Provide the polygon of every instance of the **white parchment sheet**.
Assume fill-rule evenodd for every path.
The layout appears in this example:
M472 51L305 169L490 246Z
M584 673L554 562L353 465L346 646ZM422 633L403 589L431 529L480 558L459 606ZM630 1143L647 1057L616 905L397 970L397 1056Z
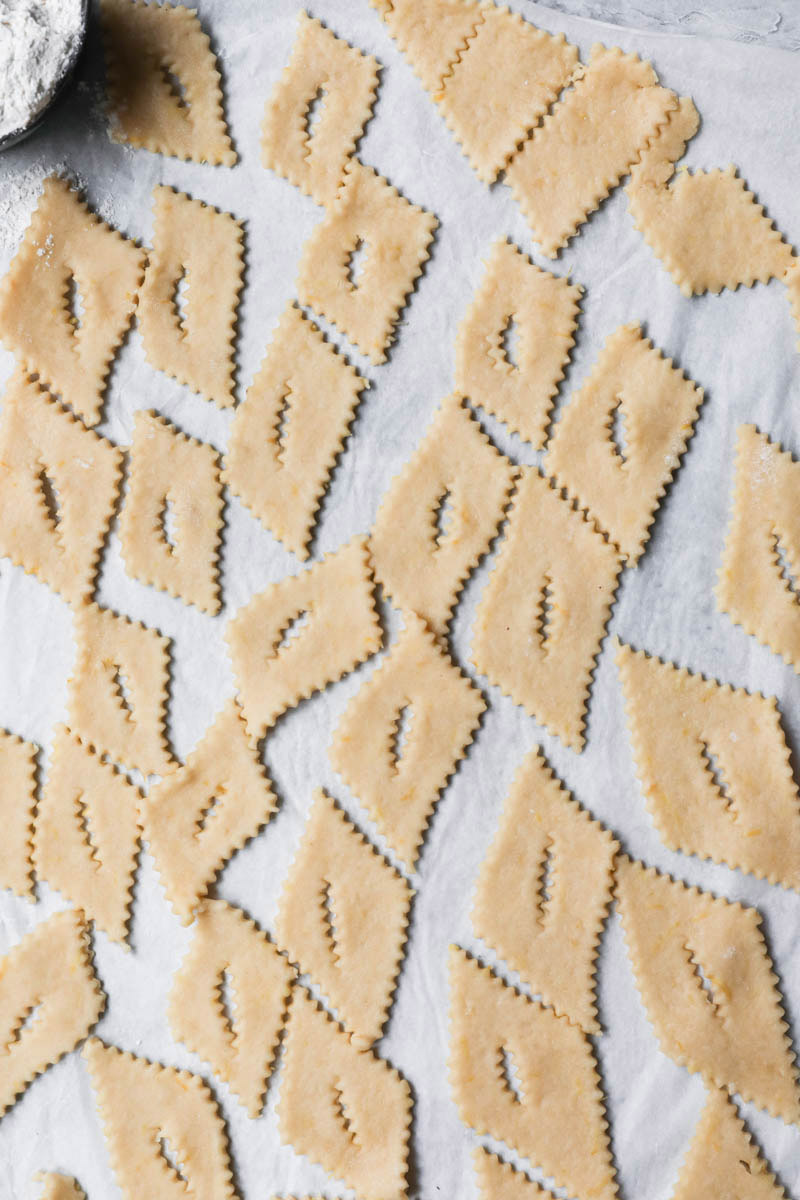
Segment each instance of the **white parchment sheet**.
M715 611L712 594L728 513L736 425L751 421L799 454L800 356L784 290L779 283L686 300L633 228L622 190L605 203L555 264L540 257L506 186L482 186L367 0L309 0L311 12L385 64L377 104L359 153L412 200L434 211L442 221L431 259L408 309L389 363L376 369L348 351L371 382L321 513L314 557L369 529L387 481L411 455L437 403L452 387L454 333L482 273L482 259L494 238L509 236L539 263L586 286L572 366L559 395L560 408L584 378L607 335L623 322L643 321L648 335L707 391L696 434L657 520L640 567L623 575L609 630L653 653L737 685L778 695L791 742L800 737L799 686L794 671ZM496 960L472 935L469 915L473 882L495 827L507 787L524 754L537 743L581 802L615 831L628 852L718 894L758 906L781 981L790 1028L800 1038L799 895L664 849L651 826L634 774L618 680L606 641L592 690L586 750L578 757L484 683L490 706L474 745L439 806L420 862L410 938L393 1012L380 1051L410 1079L415 1098L410 1180L414 1197L475 1197L470 1154L477 1138L460 1123L447 1083L447 946L453 940ZM290 52L299 0L199 0L220 57L229 121L241 160L234 169L192 165L111 144L98 109L99 43L93 32L86 82L55 121L28 143L0 158L0 269L10 260L38 179L55 167L70 167L101 214L145 244L151 234L151 188L163 181L246 219L246 287L240 312L239 377L243 395L293 287L300 250L323 211L260 165L259 130L264 103ZM789 239L800 240L800 60L788 52L621 31L511 0L528 18L577 42L584 57L597 39L651 56L664 84L695 98L704 125L687 153L690 166L724 166L733 160ZM136 888L130 953L98 935L95 963L110 1000L97 1032L137 1054L200 1072L212 1082L227 1120L238 1187L247 1200L264 1200L274 1193L344 1195L324 1172L279 1143L274 1107L281 1078L273 1078L264 1116L253 1122L199 1061L169 1037L165 1014L169 984L190 940L165 902L152 861L145 852ZM669 1195L702 1103L703 1085L660 1053L638 998L615 915L601 943L598 1008L605 1034L596 1040L623 1200L661 1200ZM98 600L169 634L175 649L169 734L180 757L190 750L234 687L222 637L225 621L261 587L299 569L296 561L234 498L228 501L223 555L224 611L212 619L126 577L113 534L103 562ZM371 837L376 830L326 760L329 735L346 703L375 667L373 661L281 719L264 749L281 807L265 832L229 863L217 891L271 930L282 881L299 841L315 786L324 785ZM85 1066L74 1053L37 1080L0 1123L0 1197L35 1195L34 1170L53 1167L76 1174L92 1200L118 1197ZM3 561L0 565L0 724L46 747L63 713L74 651L68 607L45 587ZM135 409L154 407L187 432L225 448L231 418L147 365L135 329L116 360L102 432L123 445L130 440ZM744 1114L786 1187L800 1196L800 1133L744 1105ZM0 953L65 901L41 885L37 906L0 894ZM453 627L453 655L466 667L475 607L492 561L490 557L465 590ZM537 461L529 447L483 416L485 429L516 462Z

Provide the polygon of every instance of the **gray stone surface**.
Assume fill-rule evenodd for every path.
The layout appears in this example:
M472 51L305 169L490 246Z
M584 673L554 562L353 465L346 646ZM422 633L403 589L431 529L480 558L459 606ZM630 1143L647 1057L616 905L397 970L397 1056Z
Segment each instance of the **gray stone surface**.
M543 0L550 8L574 15L642 29L652 29L667 33L680 33L724 37L747 43L757 43L793 50L800 50L800 0L669 0Z

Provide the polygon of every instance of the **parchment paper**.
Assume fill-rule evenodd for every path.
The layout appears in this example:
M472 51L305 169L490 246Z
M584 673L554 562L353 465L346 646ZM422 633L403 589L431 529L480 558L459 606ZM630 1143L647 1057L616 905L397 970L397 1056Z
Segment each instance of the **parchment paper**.
M797 454L800 354L782 285L685 300L633 228L622 190L605 203L555 265L539 257L507 187L480 185L432 104L366 0L312 0L311 12L385 64L376 110L359 153L412 200L433 210L442 221L432 257L409 308L389 364L373 369L351 350L351 358L372 382L321 514L315 557L369 527L386 484L415 448L439 399L451 390L454 336L493 238L509 235L541 264L586 285L578 339L559 407L584 378L606 336L624 321L640 320L657 345L707 390L696 435L659 515L640 567L625 572L609 629L635 645L725 681L778 695L791 741L800 735L796 674L714 610L712 591L728 514L736 425L751 420ZM494 956L474 939L469 918L473 881L497 822L504 794L523 755L537 743L579 800L614 830L628 852L720 895L759 906L794 1034L800 1013L799 896L664 849L650 824L634 774L616 672L606 642L593 686L586 749L580 757L564 748L494 689L478 739L438 808L420 864L409 948L388 1030L379 1050L409 1078L416 1098L410 1175L413 1196L476 1196L469 1156L477 1138L461 1124L448 1092L446 956L451 940ZM247 276L240 323L239 376L243 389L253 376L279 314L292 297L299 253L322 210L260 165L258 139L264 102L288 57L300 0L200 0L221 60L229 118L241 161L233 170L186 164L110 143L98 108L99 48L96 30L90 40L85 82L62 112L31 141L0 158L0 236L4 270L23 227L19 204L48 170L67 164L86 187L90 203L125 232L148 242L153 185L165 181L247 220ZM669 36L642 35L561 16L537 5L511 0L528 18L577 42L584 57L597 39L651 56L665 84L695 98L704 126L688 151L689 165L722 166L733 160L790 240L800 226L800 80L797 57L785 52ZM145 852L136 889L130 953L98 935L95 962L110 1001L98 1032L125 1049L205 1074L215 1088L228 1123L238 1186L248 1200L289 1193L345 1194L326 1174L279 1143L274 1108L280 1076L273 1079L265 1115L253 1122L193 1054L171 1040L164 1017L169 984L190 939L167 905L151 860ZM598 1005L605 1032L597 1043L623 1200L668 1197L702 1103L703 1085L661 1054L639 1001L614 915L602 942ZM223 561L225 610L214 620L126 577L114 535L103 562L99 601L158 628L175 640L170 732L178 756L189 752L234 686L221 635L226 618L264 585L298 569L298 564L235 499L228 503ZM376 831L327 762L326 747L337 718L375 664L370 663L278 722L264 753L282 804L266 831L230 862L217 891L271 930L280 886L302 832L313 788L323 784L371 836ZM38 1079L0 1123L0 1196L34 1196L33 1171L53 1167L76 1174L92 1200L117 1196L86 1070L75 1053ZM63 712L74 649L68 607L48 589L3 561L0 565L0 724L46 747ZM116 359L102 431L127 444L136 408L155 407L187 432L225 448L230 417L146 365L136 330ZM800 1133L744 1105L745 1115L787 1188L800 1192ZM65 901L42 885L37 905L0 895L0 953ZM467 586L453 626L454 657L466 667L474 609L492 557ZM484 419L498 446L518 462L536 462L530 447Z

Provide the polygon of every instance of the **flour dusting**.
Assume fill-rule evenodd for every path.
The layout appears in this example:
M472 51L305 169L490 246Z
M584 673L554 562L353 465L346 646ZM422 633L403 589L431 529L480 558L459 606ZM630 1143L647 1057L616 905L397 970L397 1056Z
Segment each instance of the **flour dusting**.
M82 0L0 0L0 137L13 133L27 126L46 105L60 81L67 65L79 46L83 24Z

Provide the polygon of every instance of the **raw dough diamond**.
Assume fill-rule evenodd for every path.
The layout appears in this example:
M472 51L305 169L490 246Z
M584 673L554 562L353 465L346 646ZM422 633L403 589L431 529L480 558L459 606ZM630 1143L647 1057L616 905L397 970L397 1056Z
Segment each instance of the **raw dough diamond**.
M29 374L36 375L90 426L99 422L106 381L112 359L131 320L144 267L145 253L90 211L66 180L53 175L45 179L43 193L10 268L0 286L0 339Z
M218 454L214 448L182 433L156 412L136 412L130 458L128 490L118 525L122 554L128 574L212 615L220 610L219 554L223 503Z
M262 162L321 204L331 203L343 179L345 164L351 156L371 114L377 87L379 64L375 58L360 51L336 36L316 19L301 11L298 17L298 31L290 59L267 104L262 132ZM319 104L313 127L309 127L310 108L316 98Z
M74 603L88 599L94 589L98 563L115 504L121 476L122 451L77 420L18 370L5 390L0 423L0 552Z
M212 1094L201 1076L154 1063L91 1037L83 1051L96 1097L116 1180L126 1200L178 1200L190 1195L193 1200L235 1200L225 1127ZM171 1158L179 1164L180 1175L172 1164Z
M256 746L249 734L236 701L229 700L184 764L152 788L143 806L145 838L155 859L167 896L176 912L187 925L214 878L231 856L269 820L277 805Z
M383 859L321 789L316 795L306 829L282 891L275 929L276 937L291 961L320 986L344 1026L368 1046L380 1036L390 1007L406 939L408 914L412 893L404 878Z
M514 467L494 448L457 396L444 400L414 454L391 483L379 509L371 539L376 576L397 606L417 614L439 635L445 631L463 583L487 549L498 528L513 483Z
M615 1200L617 1190L608 1142L605 1108L590 1042L578 1027L537 1002L526 999L455 945L450 951L451 1019L450 1079L452 1093L463 1121L480 1133L503 1141L557 1182L568 1195L604 1200Z
M416 862L424 832L439 795L472 738L486 704L482 696L453 663L422 620L411 613L404 614L405 628L380 666L350 702L334 734L329 753L332 764L374 820L392 848L413 868ZM405 718L409 732L402 749L397 744L400 719Z
M800 1094L777 982L763 938L759 911L687 886L623 856L617 862L617 898L625 938L640 994L663 1051L691 1071L700 1073L708 1084L729 1089L791 1124L800 1121Z
M193 939L188 953L174 977L167 1014L172 1035L210 1064L216 1076L225 1081L253 1118L259 1117L285 1017L293 971L286 959L260 929L238 909L218 900L203 903L193 925ZM223 986L227 976L231 997L231 1012L223 1006Z
M234 345L236 314L243 281L243 224L232 216L164 185L154 190L154 233L137 312L145 356L152 365L224 409L234 404Z
M219 74L214 53L195 11L180 4L145 3L140 0L100 0L111 117L110 135L113 140L186 160L230 166L237 161L223 116Z
M613 864L618 842L584 810L554 776L538 748L527 755L515 777L497 832L479 873L472 922L477 934L496 950L544 1002L589 1033L599 1033L594 994L597 945L611 899Z
M475 668L569 746L579 751L583 745L584 714L594 666L610 611L621 565L616 550L533 468L524 468L510 515L506 536L478 606L471 653Z
M411 1103L410 1087L397 1071L370 1050L359 1050L302 988L293 989L277 1111L280 1139L354 1189L363 1200L380 1200L405 1195Z
M715 596L718 610L726 613L749 634L778 654L800 674L800 464L754 426L744 425L739 428L731 520L727 533Z
M70 909L55 914L40 923L0 960L0 1116L12 1105L34 1078L75 1048L99 1017L105 1007L105 995L94 973L87 929L82 914Z
M428 249L438 222L432 214L408 201L371 168L352 158L347 165L344 181L325 217L306 242L300 264L297 284L298 298L337 326L375 365L386 361L386 350L393 337L400 314L429 254ZM360 273L351 279L350 262L359 248L365 251Z

